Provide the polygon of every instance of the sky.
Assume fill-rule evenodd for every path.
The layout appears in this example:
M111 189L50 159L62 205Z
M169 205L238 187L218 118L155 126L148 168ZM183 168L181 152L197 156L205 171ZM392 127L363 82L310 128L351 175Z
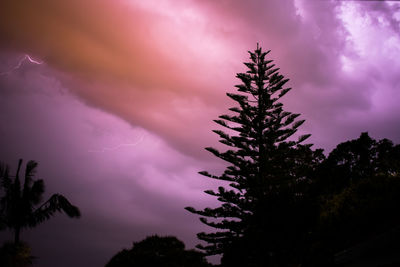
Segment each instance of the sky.
M356 138L366 130L375 139L387 138L399 144L400 135L400 3L396 1L272 0L153 0L21 1L3 0L0 6L0 160L15 169L18 159L39 161L37 177L46 180L46 197L60 192L81 209L82 217L76 220L60 214L34 229L23 231L22 238L30 244L38 266L103 266L117 252L152 234L175 235L191 249L197 244L196 232L213 230L199 223L198 217L184 210L187 205L199 208L219 205L215 200L202 191L222 185L196 173L203 170L219 174L225 164L203 149L208 146L218 146L218 137L211 131L217 127L212 121L234 105L225 92L235 92L234 85L239 83L235 74L247 71L243 63L248 60L248 50L254 50L258 43L264 50L271 50L269 56L280 69L281 74L290 79L288 85L294 89L284 97L284 109L301 114L306 121L299 132L313 134L307 141L329 153L338 143ZM0 238L11 238L5 233L1 233Z

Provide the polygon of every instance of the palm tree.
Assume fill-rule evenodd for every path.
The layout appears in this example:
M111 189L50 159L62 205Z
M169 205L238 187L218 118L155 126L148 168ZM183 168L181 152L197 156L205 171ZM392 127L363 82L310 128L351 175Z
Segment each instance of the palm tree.
M42 179L36 180L33 179L38 163L32 160L27 163L24 178L23 185L21 185L20 176L20 171L22 163L22 159L20 159L18 165L15 177L9 176L9 167L0 163L0 187L4 191L0 198L0 229L8 228L14 232L14 244L20 243L20 233L23 228L34 227L53 216L57 212L64 212L70 217L80 217L80 212L78 208L70 203L62 194L53 194L49 199L39 206L41 202L43 194L45 190L44 182Z

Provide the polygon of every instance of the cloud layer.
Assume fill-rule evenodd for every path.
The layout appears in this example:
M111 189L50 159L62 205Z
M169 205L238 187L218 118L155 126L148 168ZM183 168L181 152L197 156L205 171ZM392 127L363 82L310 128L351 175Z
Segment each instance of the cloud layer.
M218 185L195 174L199 170L221 171L223 164L204 151L203 147L217 145L217 139L211 131L216 125L211 121L233 104L224 94L236 85L235 73L246 71L241 62L248 60L246 51L254 49L258 41L264 49L272 49L270 55L285 76L291 79L288 85L294 88L285 98L285 106L289 111L300 113L307 121L301 131L313 134L309 141L329 150L339 143L358 136L361 131L369 131L374 138L388 138L400 143L400 114L397 102L400 98L400 38L399 33L400 5L396 3L364 1L360 2L304 0L282 1L275 0L229 1L190 0L128 1L57 1L43 0L38 2L5 0L0 5L0 120L1 148L0 160L14 165L19 157L40 161L40 175L48 185L48 192L62 192L82 207L82 220L73 221L60 217L38 229L26 234L44 266L54 266L57 258L65 258L65 266L92 266L104 264L116 251L152 233L176 234L192 247L196 243L195 233L204 228L194 216L184 211L183 207L189 205L201 207L215 204L214 200L206 197L201 191ZM23 59L26 54L44 64L38 65ZM54 250L54 257L46 258L48 249ZM66 254L66 247L74 248ZM64 243L57 246L55 240Z

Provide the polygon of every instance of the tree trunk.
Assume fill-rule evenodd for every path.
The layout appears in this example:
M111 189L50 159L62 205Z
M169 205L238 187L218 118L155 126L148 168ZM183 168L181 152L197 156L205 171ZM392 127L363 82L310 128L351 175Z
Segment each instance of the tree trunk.
M20 241L20 228L19 226L15 228L14 237L14 241L15 245L19 243Z

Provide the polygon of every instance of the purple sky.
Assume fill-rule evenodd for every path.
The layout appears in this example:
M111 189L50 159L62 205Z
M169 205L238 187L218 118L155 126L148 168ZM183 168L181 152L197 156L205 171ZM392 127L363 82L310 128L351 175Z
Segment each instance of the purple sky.
M400 3L363 1L358 2L305 0L234 1L195 0L113 1L109 0L63 1L42 0L38 2L5 0L0 5L0 160L15 167L18 159L33 159L39 162L38 178L43 178L47 186L46 194L61 192L82 210L82 219L72 220L60 215L34 229L22 233L22 238L30 243L39 266L102 266L118 251L152 234L175 235L191 248L197 243L195 233L208 229L200 223L197 217L183 210L185 206L203 207L217 204L202 191L219 185L197 174L201 170L221 172L224 165L202 148L217 145L217 137L210 131L216 127L211 121L233 104L224 94L236 85L235 73L245 71L246 51L255 49L257 41L265 49L272 49L270 55L285 76L291 79L288 85L294 88L285 98L286 110L301 114L306 121L300 131L313 134L309 141L329 152L338 143L358 137L362 131L368 131L374 139L388 138L398 143L400 138Z

